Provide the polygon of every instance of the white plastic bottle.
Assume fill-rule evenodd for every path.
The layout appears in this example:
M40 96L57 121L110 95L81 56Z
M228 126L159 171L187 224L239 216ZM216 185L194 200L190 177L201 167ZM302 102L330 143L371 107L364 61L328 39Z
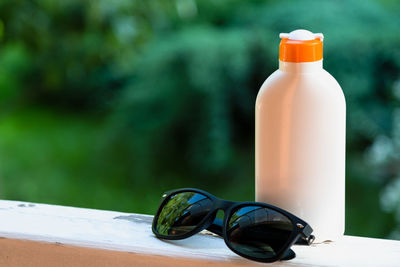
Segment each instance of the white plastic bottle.
M345 131L346 109L345 99L341 87L331 75L323 69L322 60L323 34L314 34L305 30L297 30L287 34L281 34L279 69L269 76L262 86L258 94L256 102L255 170L256 180L256 200L278 206L289 211L309 223L314 230L316 241L336 240L344 234L345 190Z

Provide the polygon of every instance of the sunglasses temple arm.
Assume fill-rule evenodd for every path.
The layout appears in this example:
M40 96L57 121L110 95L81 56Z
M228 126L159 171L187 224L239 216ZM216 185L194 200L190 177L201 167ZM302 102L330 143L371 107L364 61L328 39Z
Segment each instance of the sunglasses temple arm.
M311 234L313 230L308 224L307 224L303 230L301 234L301 237L297 240L296 244L305 245L311 245L315 239L315 236Z

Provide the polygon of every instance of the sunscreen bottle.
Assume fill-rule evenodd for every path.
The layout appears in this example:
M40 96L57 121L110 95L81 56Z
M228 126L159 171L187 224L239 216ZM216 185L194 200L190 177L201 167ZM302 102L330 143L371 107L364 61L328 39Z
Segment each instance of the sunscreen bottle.
M281 42L279 48L279 69L269 76L261 87L257 96L255 112L255 159L256 201L265 202L285 209L306 221L314 229L315 241L336 240L344 234L345 190L345 141L346 107L345 100L341 87L331 75L323 69L323 35L319 33L315 34L306 30L295 30L288 34L284 33L280 34Z

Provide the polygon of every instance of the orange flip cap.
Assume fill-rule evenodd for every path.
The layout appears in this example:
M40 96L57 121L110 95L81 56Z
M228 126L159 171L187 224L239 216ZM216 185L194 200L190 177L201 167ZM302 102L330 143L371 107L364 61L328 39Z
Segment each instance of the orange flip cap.
M297 40L291 38L292 34L298 31L304 31L306 30L298 30L288 34L281 34L282 39L280 43L279 50L279 60L286 62L296 62L294 63L320 61L323 57L323 34L315 34L316 38L311 40ZM312 33L307 31L308 33L312 34Z

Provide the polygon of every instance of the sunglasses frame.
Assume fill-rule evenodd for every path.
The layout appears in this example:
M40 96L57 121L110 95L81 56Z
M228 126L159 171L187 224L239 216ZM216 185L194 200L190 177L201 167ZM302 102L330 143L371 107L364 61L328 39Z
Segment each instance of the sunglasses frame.
M313 241L315 236L311 235L313 230L307 223L296 216L280 208L266 203L256 202L238 202L230 201L218 198L207 192L199 189L191 188L182 188L165 192L162 197L162 201L154 217L152 225L152 230L156 237L158 238L170 240L178 240L187 238L196 234L206 229L212 232L217 233L211 229L213 229L213 223L217 213L220 209L224 211L224 215L222 227L222 236L226 244L232 251L241 256L255 261L264 262L273 262L281 259L290 248L299 238L303 238L305 244L310 245ZM227 235L228 223L234 211L247 206L258 206L267 208L279 212L288 218L293 223L293 230L285 244L275 257L269 258L260 258L247 255L242 253L231 246L230 242ZM188 232L180 235L172 235L174 236L163 235L157 232L156 227L159 215L165 205L171 196L182 192L192 192L202 194L209 198L213 202L213 207L209 212L195 228ZM217 234L220 235L219 230Z

